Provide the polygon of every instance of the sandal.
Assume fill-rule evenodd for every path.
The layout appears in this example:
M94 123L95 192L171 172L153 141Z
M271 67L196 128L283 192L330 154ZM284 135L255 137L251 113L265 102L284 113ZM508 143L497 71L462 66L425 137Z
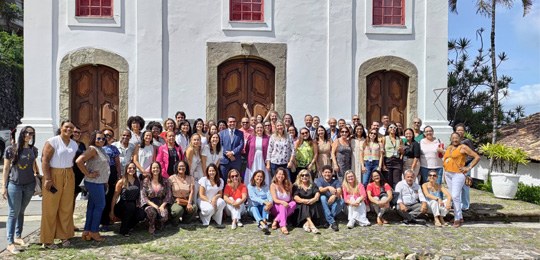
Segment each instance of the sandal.
M67 247L71 246L71 242L67 239L66 240L62 240L62 247Z
M52 243L50 244L43 244L42 247L44 249L49 249L54 250L59 248L56 244Z
M272 226L271 225L272 230L276 230L278 228L278 224L277 221L273 221Z
M289 232L285 226L283 227L281 227L281 231L284 235L288 235L289 233Z
M461 221L457 220L455 222L454 220L453 226L454 228L458 228L462 225Z
M311 232L311 231L310 227L306 224L305 223L303 227L304 231L305 231L309 233Z
M315 234L320 234L320 231L314 226L312 227L311 228L311 232Z

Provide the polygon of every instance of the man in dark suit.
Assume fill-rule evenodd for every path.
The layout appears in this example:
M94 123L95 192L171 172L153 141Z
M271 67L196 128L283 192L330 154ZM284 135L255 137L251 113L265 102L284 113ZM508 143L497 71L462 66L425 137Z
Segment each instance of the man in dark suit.
M222 148L223 152L223 157L220 162L220 168L221 174L225 182L227 181L228 173L229 169L237 169L240 173L241 163L242 165L241 155L244 145L244 139L243 134L240 130L236 129L236 118L233 116L229 116L227 122L228 128L219 132Z

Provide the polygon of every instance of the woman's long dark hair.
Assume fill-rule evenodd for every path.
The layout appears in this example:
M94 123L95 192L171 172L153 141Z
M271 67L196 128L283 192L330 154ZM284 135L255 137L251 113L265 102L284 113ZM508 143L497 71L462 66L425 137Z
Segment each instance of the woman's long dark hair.
M206 169L206 174L205 174L208 179L209 179L208 171L210 168L214 168L216 172L216 175L214 177L214 181L218 187L219 186L221 185L221 177L219 167L217 167L217 165L213 163L212 163L208 165Z
M358 136L356 134L357 128L360 127L361 127L363 131L362 132L361 136L359 137L362 137L366 139L367 137L366 133L365 132L365 126L364 128L363 124L360 123L354 127L353 131L353 135L355 139L358 139Z
M20 133L16 143L13 145L14 151L15 152L12 160L12 164L14 165L18 162L18 158L21 153L24 148L25 137L28 130L28 129L32 129L34 133L34 135L29 143L29 147L32 148L34 147L35 139L36 135L35 130L34 128L30 126L25 126L27 127L23 127Z
M178 167L180 163L183 163L185 167L186 171L185 169L185 175L188 176L190 175L190 171L189 166L187 162L183 160L180 160L176 162L173 167L174 167L173 170L174 174L178 174Z
M323 129L325 133L323 136L323 140L325 143L328 142L328 138L327 131L325 127L321 125L319 125L316 131L316 135L315 133L316 138L314 138L318 141L321 141L319 140L318 129Z

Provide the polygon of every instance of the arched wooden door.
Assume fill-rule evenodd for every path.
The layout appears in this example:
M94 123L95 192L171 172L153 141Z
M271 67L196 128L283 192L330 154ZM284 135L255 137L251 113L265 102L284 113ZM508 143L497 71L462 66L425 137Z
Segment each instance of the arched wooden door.
M393 122L401 122L404 126L408 126L406 113L407 109L407 100L408 78L402 74L394 71L378 71L367 76L367 98L366 102L367 106L367 120L366 125L370 125L374 121L380 121L382 115L388 115Z
M92 131L109 127L113 129L117 138L118 136L119 125L118 118L119 92L119 72L107 66L95 65L88 65L70 71L70 80L71 94L70 99L71 119L75 124L81 128L81 140L88 145L90 137Z
M237 118L238 123L242 117L246 116L245 110L242 105L246 103L254 116L258 114L265 116L270 105L274 103L275 83L274 85L275 75L275 70L274 66L267 62L261 60L251 59L235 59L222 63L218 68L218 119L227 119L228 116L233 115Z

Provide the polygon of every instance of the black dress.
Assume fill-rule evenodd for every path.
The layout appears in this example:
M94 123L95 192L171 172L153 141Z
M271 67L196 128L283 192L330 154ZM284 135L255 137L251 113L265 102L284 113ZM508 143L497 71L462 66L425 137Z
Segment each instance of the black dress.
M318 223L322 216L322 208L319 200L317 202L311 205L298 203L296 208L297 214L297 224L302 224L309 216L314 223ZM316 194L319 190L318 186L313 183L309 189L305 190L302 188L295 185L293 187L293 197L298 196L303 199L310 199L314 198Z

